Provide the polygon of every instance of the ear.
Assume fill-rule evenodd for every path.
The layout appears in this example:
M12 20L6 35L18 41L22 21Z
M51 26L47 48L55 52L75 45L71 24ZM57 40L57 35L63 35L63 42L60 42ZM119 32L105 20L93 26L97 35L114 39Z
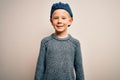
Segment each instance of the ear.
M72 24L73 20L73 18L70 18L69 21L69 25L67 26L70 26Z
M71 18L70 20L71 24L73 22L73 18Z
M52 24L52 19L50 17L50 21Z
M52 17L51 19L50 17L50 21L53 26L53 24Z

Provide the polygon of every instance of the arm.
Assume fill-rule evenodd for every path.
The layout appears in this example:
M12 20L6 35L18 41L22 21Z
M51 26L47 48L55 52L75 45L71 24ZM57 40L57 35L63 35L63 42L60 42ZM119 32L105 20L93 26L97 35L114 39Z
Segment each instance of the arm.
M75 59L74 64L76 75L76 80L84 80L84 74L83 69L82 60L81 49L79 41L76 45L77 45L76 48L75 55Z
M43 42L41 42L40 50L37 63L36 68L36 70L34 80L43 80L44 76L45 66L45 46Z

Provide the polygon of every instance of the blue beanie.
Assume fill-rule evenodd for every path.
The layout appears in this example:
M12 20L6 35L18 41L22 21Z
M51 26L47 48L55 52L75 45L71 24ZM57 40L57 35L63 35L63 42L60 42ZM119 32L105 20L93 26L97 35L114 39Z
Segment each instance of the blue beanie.
M67 11L70 15L72 18L73 16L70 6L68 5L70 4L65 3L67 4L60 2L58 3L54 3L51 8L50 18L52 18L52 15L55 10L59 9L63 9Z

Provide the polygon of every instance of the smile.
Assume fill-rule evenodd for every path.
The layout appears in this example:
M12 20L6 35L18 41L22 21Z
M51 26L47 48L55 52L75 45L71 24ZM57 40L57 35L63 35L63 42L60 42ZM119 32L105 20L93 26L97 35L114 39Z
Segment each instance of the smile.
M63 25L57 25L57 27L63 27Z
M59 29L63 28L63 26L55 26Z

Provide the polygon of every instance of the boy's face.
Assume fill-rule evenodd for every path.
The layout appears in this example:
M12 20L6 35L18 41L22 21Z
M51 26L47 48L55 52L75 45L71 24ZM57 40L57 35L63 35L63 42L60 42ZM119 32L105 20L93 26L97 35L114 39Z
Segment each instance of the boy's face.
M63 9L58 9L54 11L52 15L52 18L50 20L56 32L61 32L59 33L64 32L62 33L67 32L67 28L70 24L71 26L71 24L73 20L67 11Z

